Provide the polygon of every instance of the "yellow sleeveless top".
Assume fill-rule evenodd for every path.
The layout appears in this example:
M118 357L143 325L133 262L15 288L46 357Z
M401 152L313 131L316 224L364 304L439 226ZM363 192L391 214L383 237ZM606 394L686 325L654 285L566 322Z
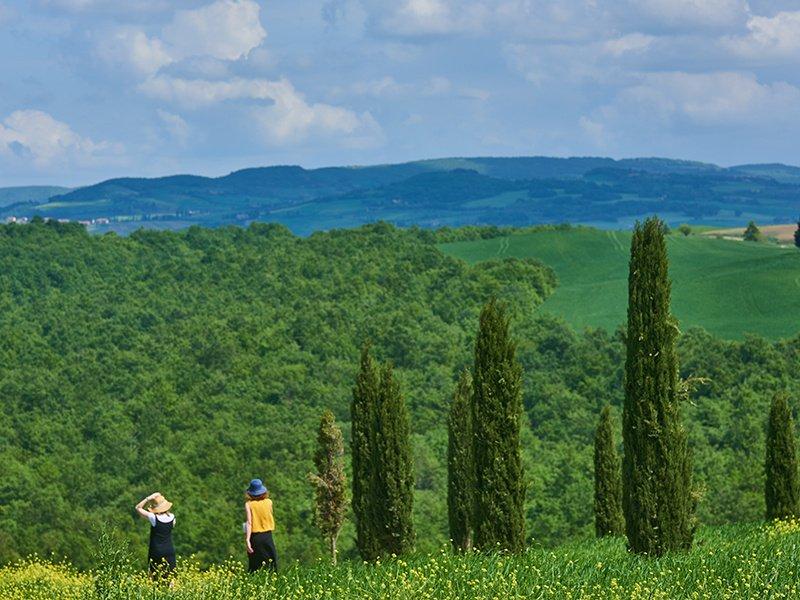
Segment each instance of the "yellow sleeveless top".
M275 527L272 506L272 500L268 498L256 501L252 500L246 502L250 510L252 529L252 533L258 533L262 532L273 531Z

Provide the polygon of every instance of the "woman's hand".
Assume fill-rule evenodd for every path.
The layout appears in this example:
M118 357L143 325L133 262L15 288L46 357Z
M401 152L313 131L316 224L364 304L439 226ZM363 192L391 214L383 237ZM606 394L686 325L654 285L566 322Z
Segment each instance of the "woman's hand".
M249 554L253 554L254 552L254 551L250 542L248 540L246 544L247 546L247 553Z

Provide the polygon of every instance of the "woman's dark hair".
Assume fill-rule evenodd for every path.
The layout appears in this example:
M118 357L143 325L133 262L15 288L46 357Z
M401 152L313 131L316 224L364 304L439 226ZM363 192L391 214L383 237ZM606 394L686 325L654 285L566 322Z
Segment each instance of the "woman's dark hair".
M257 501L262 500L266 498L269 492L265 492L259 495L252 495L248 493L248 498L249 496L250 500Z

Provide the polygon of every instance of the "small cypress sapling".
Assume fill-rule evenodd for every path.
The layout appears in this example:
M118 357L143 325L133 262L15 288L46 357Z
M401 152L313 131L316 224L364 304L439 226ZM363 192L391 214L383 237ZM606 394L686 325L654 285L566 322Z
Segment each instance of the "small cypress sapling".
M778 393L773 400L770 410L767 430L765 468L765 494L766 516L768 520L789 518L800 515L800 489L798 483L798 471L793 420L786 396Z
M483 309L480 316L479 329L475 344L475 359L473 375L473 403L472 417L475 470L474 525L474 546L480 550L506 550L512 552L522 552L525 544L525 526L524 509L525 487L520 444L520 430L522 410L522 392L521 388L522 370L516 358L516 344L512 341L509 329L510 320L504 305L493 299Z
M331 410L325 410L322 415L318 431L318 447L314 457L317 473L309 473L309 480L315 490L315 522L328 544L332 562L335 566L337 559L337 540L344 520L347 505L346 496L346 479L343 462L344 447L342 433Z
M617 536L624 534L625 525L622 509L622 492L621 469L620 461L614 440L610 406L605 406L602 411L594 439L594 478L595 488L594 503L595 525L597 538L609 535Z
M472 540L472 520L475 471L473 458L472 419L472 376L466 368L461 374L451 404L448 421L448 514L450 538L455 550L463 551L470 549Z

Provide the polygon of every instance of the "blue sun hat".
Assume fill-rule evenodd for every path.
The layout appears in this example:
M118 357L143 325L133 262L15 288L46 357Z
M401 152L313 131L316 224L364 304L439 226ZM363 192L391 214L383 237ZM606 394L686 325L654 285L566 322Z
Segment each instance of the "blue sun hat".
M259 496L268 492L268 489L264 485L261 479L252 479L246 491L250 496Z

